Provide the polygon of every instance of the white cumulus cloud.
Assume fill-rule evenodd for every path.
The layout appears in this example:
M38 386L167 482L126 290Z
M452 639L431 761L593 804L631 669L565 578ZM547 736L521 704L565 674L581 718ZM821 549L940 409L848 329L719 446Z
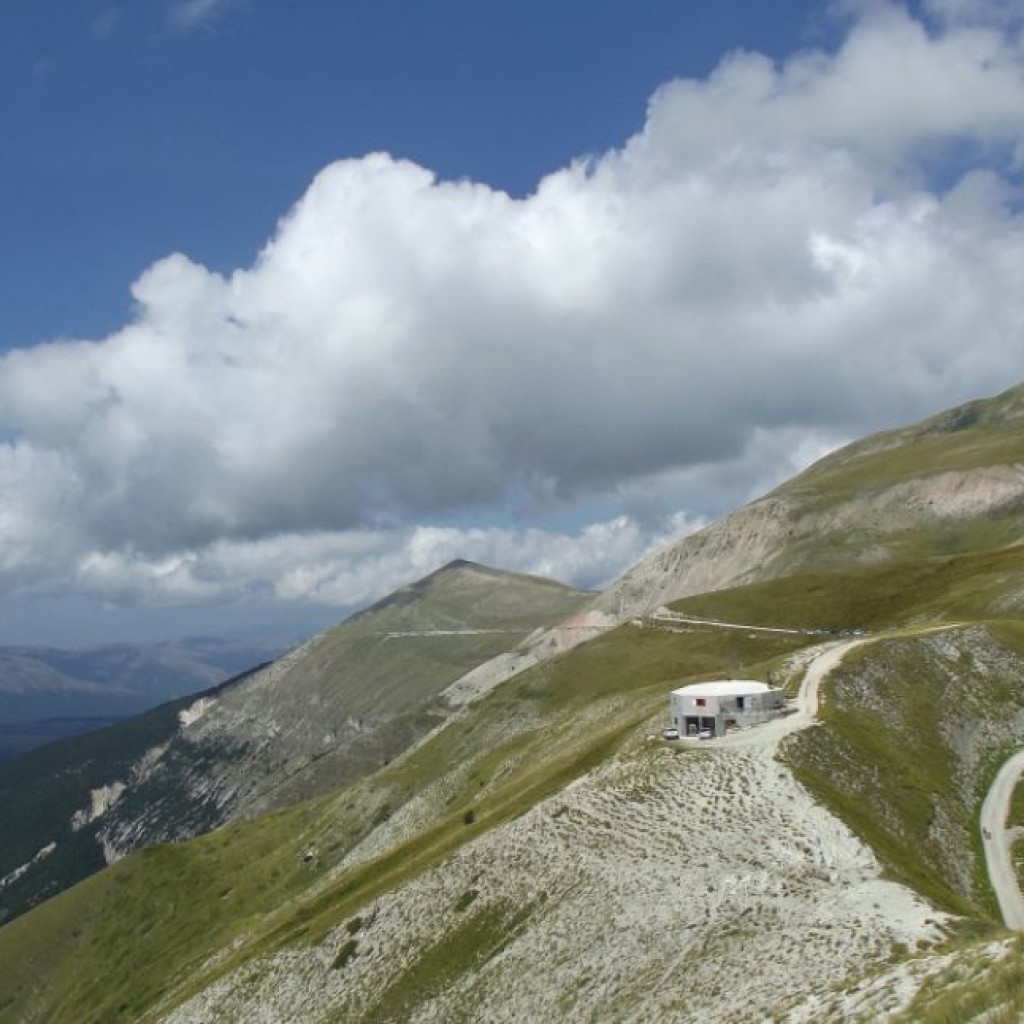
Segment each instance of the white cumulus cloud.
M947 2L928 24L889 4L865 4L837 52L801 52L780 66L754 53L731 54L707 79L668 82L651 100L644 128L619 149L553 172L520 200L478 183L440 181L425 168L380 153L327 166L282 221L252 266L222 276L177 253L147 269L134 285L135 317L123 329L99 341L61 340L8 354L0 364L0 580L10 587L64 587L124 600L220 600L259 590L284 598L359 603L451 557L468 557L595 584L624 568L682 511L682 527L752 495L843 439L1013 384L1020 371L1024 252L1019 159L1024 132L1024 59L1015 33ZM197 1L176 6L183 25L212 16L221 4Z

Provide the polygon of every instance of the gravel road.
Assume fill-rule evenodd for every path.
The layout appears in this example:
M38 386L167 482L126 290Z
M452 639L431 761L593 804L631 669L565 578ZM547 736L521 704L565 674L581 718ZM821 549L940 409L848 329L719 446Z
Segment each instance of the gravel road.
M1024 770L1024 749L1009 758L1000 769L983 802L980 818L988 872L1006 927L1018 931L1024 931L1024 903L1011 858L1011 837L1006 828L1006 821L1014 788Z

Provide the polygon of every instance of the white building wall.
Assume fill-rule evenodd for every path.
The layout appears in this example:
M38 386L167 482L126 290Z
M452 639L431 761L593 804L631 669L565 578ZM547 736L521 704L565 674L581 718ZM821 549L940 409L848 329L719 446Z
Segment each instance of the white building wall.
M682 734L686 735L688 718L714 719L715 735L721 735L726 729L726 719L735 720L735 725L746 725L759 724L776 716L786 703L782 690L770 689L742 694L721 695L710 693L704 695L672 693L670 699L670 716Z

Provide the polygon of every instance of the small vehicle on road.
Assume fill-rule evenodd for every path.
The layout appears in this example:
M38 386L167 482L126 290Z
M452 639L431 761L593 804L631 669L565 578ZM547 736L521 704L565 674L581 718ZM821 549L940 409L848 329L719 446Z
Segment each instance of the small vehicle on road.
M698 732L698 740L709 740L713 738L714 734L711 729L703 729Z
M987 827L982 829L984 839L988 840L992 838L991 832Z
M663 738L667 740L677 740L681 737L678 728L674 727L668 727L663 730Z

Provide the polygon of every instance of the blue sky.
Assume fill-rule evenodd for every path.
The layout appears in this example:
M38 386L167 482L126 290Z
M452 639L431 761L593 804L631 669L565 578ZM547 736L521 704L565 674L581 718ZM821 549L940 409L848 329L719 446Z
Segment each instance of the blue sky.
M657 86L671 77L707 74L726 51L742 46L779 55L830 30L817 4L692 3L609 0L603 3L364 0L353 2L238 0L197 6L193 23L174 20L189 5L158 1L11 0L0 36L0 266L0 347L26 346L55 336L102 337L123 323L129 311L129 285L146 265L177 250L216 270L246 265L317 171L334 159L382 150L418 161L445 178L471 178L520 195L530 192L541 176L580 155L612 149L641 126L647 99Z
M1020 160L1024 149L1024 50L1020 4L1003 0L929 0L911 8L880 0L811 4L289 2L285 0L150 0L143 2L20 0L5 7L0 63L0 642L67 644L283 624L298 631L328 622L457 556L600 586L649 550L754 497L842 442L1017 383L1024 329Z

